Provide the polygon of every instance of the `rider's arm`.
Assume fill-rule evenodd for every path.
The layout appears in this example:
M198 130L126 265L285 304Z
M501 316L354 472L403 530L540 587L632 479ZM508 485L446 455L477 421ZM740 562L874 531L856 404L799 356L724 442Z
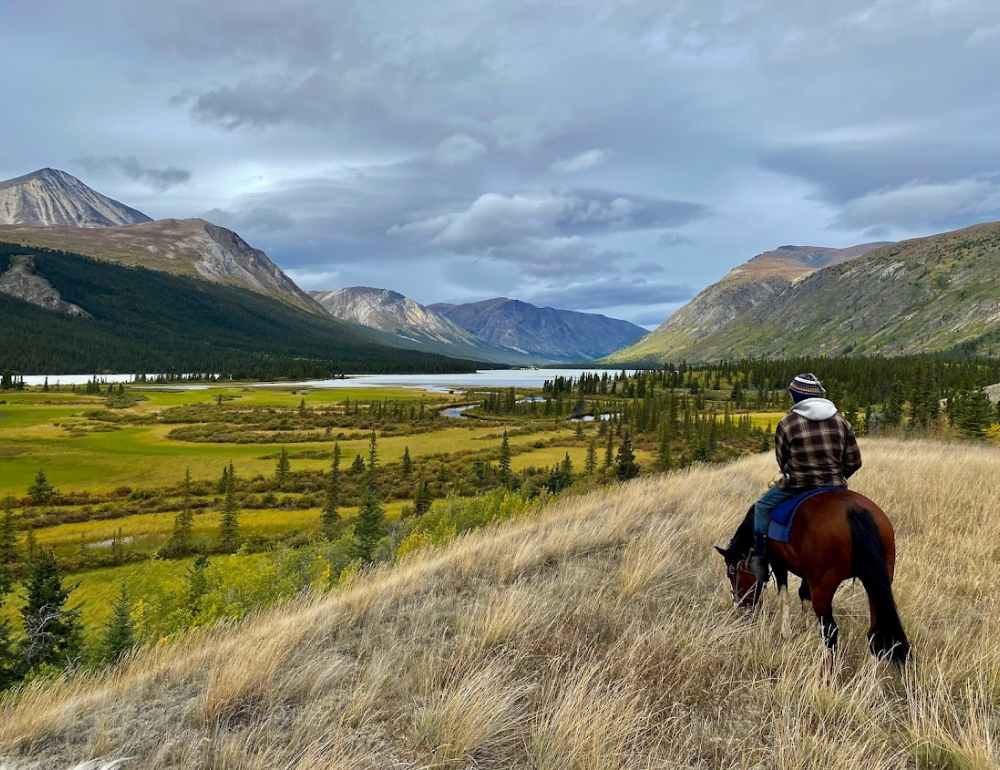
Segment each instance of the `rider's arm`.
M783 476L790 459L791 449L785 426L783 421L779 421L775 433L775 451L777 463Z
M847 425L847 432L841 464L844 477L848 478L861 468L862 464L862 460L860 450L854 433L849 423Z

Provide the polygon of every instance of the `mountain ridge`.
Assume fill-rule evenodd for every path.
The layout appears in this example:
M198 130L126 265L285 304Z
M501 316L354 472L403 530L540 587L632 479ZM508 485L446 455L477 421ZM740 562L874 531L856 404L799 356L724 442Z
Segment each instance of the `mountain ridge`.
M31 224L44 226L59 225L93 228L132 224L153 221L147 215L98 192L66 172L46 167L22 176L0 182L0 224Z

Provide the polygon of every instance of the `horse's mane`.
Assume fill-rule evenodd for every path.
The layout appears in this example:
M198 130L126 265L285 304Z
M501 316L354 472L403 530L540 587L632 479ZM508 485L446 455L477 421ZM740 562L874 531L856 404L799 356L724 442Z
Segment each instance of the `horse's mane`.
M749 555L753 545L754 531L754 518L755 506L751 506L746 515L734 534L727 547L730 554L741 557Z

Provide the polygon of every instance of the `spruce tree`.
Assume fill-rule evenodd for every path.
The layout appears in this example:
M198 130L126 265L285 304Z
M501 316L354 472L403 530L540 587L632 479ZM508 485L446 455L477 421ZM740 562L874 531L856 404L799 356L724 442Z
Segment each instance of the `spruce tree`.
M18 541L14 508L14 497L7 495L0 503L0 595L4 592L5 581L12 581L12 569L18 558Z
M417 483L414 499L414 511L415 515L420 516L426 514L431 509L432 503L432 498L429 486L425 480L422 480Z
M191 481L190 470L187 468L185 476L181 511L175 517L173 531L170 539L164 550L164 555L171 557L185 556L193 551L193 513L191 507Z
M26 561L33 562L38 552L37 540L32 527L29 527L26 537L25 546Z
M134 647L136 641L134 623L131 616L130 596L126 584L121 583L119 595L112 606L112 614L105 626L102 642L102 653L105 661L112 663L118 662L122 656Z
M222 552L233 553L238 550L241 542L239 527L239 518L240 510L235 490L235 484L231 483L226 492L219 529L219 548Z
M352 475L359 476L365 472L365 463L361 454L357 454L352 464L351 469Z
M26 584L27 602L21 610L25 638L22 649L23 660L29 671L48 665L63 667L70 665L79 657L83 641L78 609L67 608L66 604L71 590L64 587L61 573L52 550L41 550L35 559Z
M34 482L27 491L33 505L47 505L52 499L56 492L48 481L43 469L39 469Z
M320 530L327 539L333 539L339 530L341 518L339 512L339 508L341 500L341 487L340 470L341 452L339 443L335 443L333 451L333 460L331 465L330 476L327 486L325 499L320 519Z
M378 544L384 535L384 514L378 482L377 468L378 460L376 433L372 431L370 442L367 485L362 500L354 530L353 556L365 564L372 562Z
M592 475L596 472L597 466L596 440L592 437L588 445L588 446L585 464L585 473L588 475Z
M408 478L412 472L412 462L409 451L408 446L404 447L404 452L402 460L402 474L404 478Z
M291 474L291 467L287 448L283 446L277 462L275 473L275 481L279 488L282 488L290 478Z
M502 483L507 484L512 480L512 454L509 441L509 436L506 427L503 433L500 449L499 462L499 471Z
M622 443L617 454L616 467L617 476L620 482L624 482L637 477L640 471L639 467L635 460L635 456L632 447L632 442L630 433L626 431L623 436Z
M187 586L185 598L185 609L190 618L194 619L200 614L202 606L202 599L208 592L210 587L207 574L207 570L210 565L210 560L206 555L202 554L196 557L192 565L187 572Z

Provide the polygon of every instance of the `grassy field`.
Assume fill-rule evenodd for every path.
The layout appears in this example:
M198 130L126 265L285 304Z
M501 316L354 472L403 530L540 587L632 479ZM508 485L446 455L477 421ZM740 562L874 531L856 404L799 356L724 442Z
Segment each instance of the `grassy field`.
M619 489L565 500L537 515L459 539L446 548L418 553L326 594L312 595L241 623L198 631L137 655L130 663L108 673L34 686L0 706L0 754L34 767L69 767L91 759L125 760L123 767L252 768L498 767L549 770L644 768L982 770L1000 765L1000 528L995 502L1000 496L1000 459L994 447L869 439L862 444L866 463L854 485L885 508L896 525L899 555L895 590L915 657L904 673L877 662L866 650L867 601L860 585L844 584L835 603L843 647L831 666L810 611L801 617L788 641L779 638L773 590L755 623L732 611L721 561L710 548L725 543L744 511L772 477L772 458L761 456L639 480Z

